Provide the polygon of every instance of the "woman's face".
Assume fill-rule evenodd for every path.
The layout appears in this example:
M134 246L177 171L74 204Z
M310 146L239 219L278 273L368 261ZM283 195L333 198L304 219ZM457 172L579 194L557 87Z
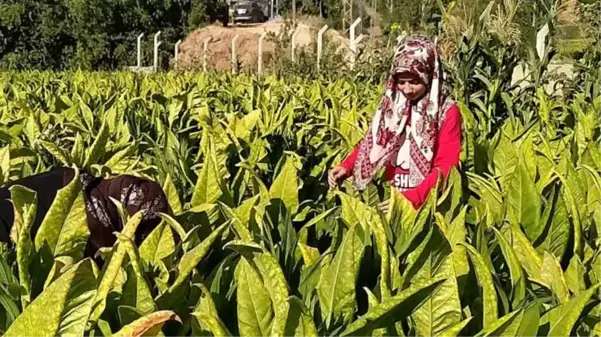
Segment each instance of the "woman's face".
M408 100L415 101L419 100L425 93L426 91L426 86L421 79L417 76L411 73L407 72L404 72L395 74L395 81L397 90L403 93Z

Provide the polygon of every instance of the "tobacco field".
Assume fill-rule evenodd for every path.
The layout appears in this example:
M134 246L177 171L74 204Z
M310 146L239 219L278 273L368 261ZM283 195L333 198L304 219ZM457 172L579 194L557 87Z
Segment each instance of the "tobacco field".
M463 148L461 165L418 212L379 179L360 194L346 182L337 190L328 190L326 173L360 140L381 93L381 86L354 79L311 81L296 77L166 73L147 76L118 72L17 72L0 74L0 184L65 164L103 176L127 173L157 180L166 191L173 214L162 214L163 221L138 248L130 241L141 215L121 215L125 225L114 247L101 251L106 263L101 269L90 259L82 259L87 230L80 183L76 178L60 192L36 237L28 231L36 211L36 193L18 186L11 189L19 235L11 245L3 245L0 257L0 330L4 336L142 336L183 335L212 336L601 336L601 296L601 134L599 82L595 69L582 73L573 93L547 93L534 81L522 87L511 86L506 75L507 55L497 55L497 68L483 66L470 54L475 45L466 45L461 57L474 61L463 65L477 74L455 70L450 89L459 102L463 119ZM389 198L393 201L390 213L381 213L375 205Z

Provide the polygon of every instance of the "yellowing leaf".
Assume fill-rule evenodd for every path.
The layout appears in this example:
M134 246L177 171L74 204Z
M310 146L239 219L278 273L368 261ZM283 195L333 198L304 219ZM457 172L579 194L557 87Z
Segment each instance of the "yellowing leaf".
M115 337L121 336L126 337L155 336L157 336L165 322L172 320L182 323L181 319L172 311L166 310L159 311L146 315L127 325L113 335Z

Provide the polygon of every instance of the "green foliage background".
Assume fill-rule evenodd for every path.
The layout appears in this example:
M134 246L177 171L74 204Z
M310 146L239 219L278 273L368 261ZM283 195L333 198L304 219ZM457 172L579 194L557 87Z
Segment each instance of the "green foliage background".
M221 0L5 0L0 5L0 69L76 70L114 70L136 64L135 45L138 34L145 33L143 53L144 64L149 65L152 60L152 33L162 30L161 67L167 69L175 41L183 38L192 30L217 20L227 1ZM527 45L533 45L536 33L544 24L563 11L570 2L577 10L567 16L566 22L555 21L551 35L562 56L577 57L579 53L593 46L598 29L599 6L578 0L531 0L492 1L494 5L491 13L502 18L496 23L502 23L505 13L501 9L516 6L517 12L507 20L516 26L513 41L519 48L521 55L527 55ZM469 27L474 23L472 18L477 17L487 8L490 0L426 0L422 1L393 0L390 12L390 1L376 1L377 14L375 18L383 33L384 45L403 31L410 33L421 32L430 35L442 35L453 30L457 32L451 39L454 45L459 34L468 33ZM321 16L333 29L342 29L342 0L296 0L297 15ZM354 18L363 15L365 29L372 25L372 18L366 13L373 3L358 0L354 2ZM289 18L292 6L291 0L284 0L279 3L281 14ZM455 17L452 21L442 19L450 16ZM504 32L505 27L497 28Z

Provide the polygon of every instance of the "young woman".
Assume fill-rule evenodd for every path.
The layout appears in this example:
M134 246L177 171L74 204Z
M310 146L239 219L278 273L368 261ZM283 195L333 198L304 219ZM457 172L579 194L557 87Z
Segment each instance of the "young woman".
M130 216L141 210L146 211L143 218L137 229L134 242L139 245L143 240L160 222L157 212L169 213L170 209L167 199L160 185L148 180L129 175L123 175L110 179L98 178L84 172L80 173L79 177L74 177L75 171L70 168L58 168L48 172L24 178L5 185L0 188L0 242L10 242L10 233L14 219L14 210L10 198L9 186L20 185L36 191L37 197L37 207L36 216L31 231L32 238L34 238L59 189L63 188L75 178L81 180L86 211L87 223L90 234L85 251L85 257L94 257L99 248L111 246L115 243L116 237L112 232L120 232L123 227L117 208L110 198L120 201L125 207Z
M443 94L442 87L443 81L441 64L435 44L423 36L404 38L396 47L390 74L383 97L364 138L349 156L338 166L329 171L329 184L332 189L342 180L353 175L355 188L362 190L371 181L378 170L385 166L385 177L417 209L424 203L431 189L435 186L440 173L444 180L452 167L458 165L461 149L461 117L457 106L450 98ZM379 205L384 212L388 211L388 200Z

